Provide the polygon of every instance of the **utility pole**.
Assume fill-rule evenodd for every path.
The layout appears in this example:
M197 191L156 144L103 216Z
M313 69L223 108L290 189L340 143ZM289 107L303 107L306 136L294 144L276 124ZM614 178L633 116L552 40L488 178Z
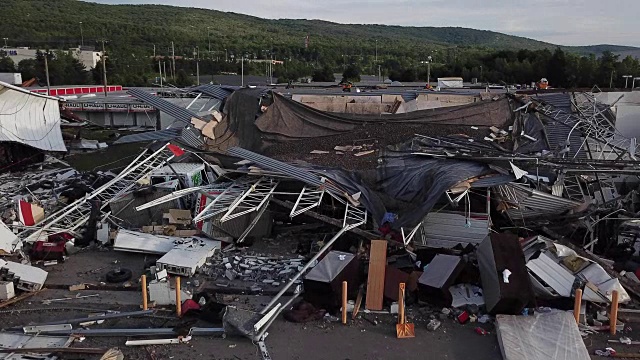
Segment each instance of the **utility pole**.
M175 62L175 50L174 43L172 40L171 44L172 48L172 75L174 82L175 80L176 75Z
M375 43L375 61L377 65L378 62L378 41L376 38Z
M196 46L195 50L197 51L196 56L196 62L197 80L197 84L200 85L200 79L199 62L199 47Z
M44 55L45 66L45 70L47 86L47 95L51 96L50 83L49 73L48 62L48 50Z
M107 72L106 65L105 46L105 41L106 40L102 39L102 60L101 58L102 63L104 91L104 96L107 97Z
M156 47L154 43L153 46L153 55L155 61L156 55Z
M241 86L244 87L244 54L241 59Z
M625 79L625 89L628 88L628 79L634 77L631 75L623 75L623 76Z
M84 23L80 22L79 21L81 36L81 47L85 46L84 45L83 30L82 24Z
M158 61L159 70L160 78L160 86L162 89L163 85L162 70L162 66L160 61Z
M8 46L7 44L8 38L4 37L6 38L3 38L4 42L4 48L7 48Z
M378 78L379 80L377 81L382 81L381 70L381 65L378 65Z
M166 63L165 61L161 62L163 63L163 72L166 78L167 74L166 67ZM164 60L164 57L163 58Z
M613 83L613 78L614 70L611 71L610 82L609 87L611 90Z
M428 64L427 83L428 87L430 87L430 66L433 58L431 57L433 56L428 56L428 60L427 64Z
M208 48L209 56L211 56L211 47L210 30L210 26L207 27L208 33Z

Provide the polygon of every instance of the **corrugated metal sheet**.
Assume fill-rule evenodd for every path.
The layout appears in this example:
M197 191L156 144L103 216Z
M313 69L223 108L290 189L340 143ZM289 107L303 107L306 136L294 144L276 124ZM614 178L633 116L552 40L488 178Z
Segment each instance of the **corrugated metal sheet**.
M138 142L155 141L170 141L182 135L182 129L178 128L172 128L168 129L134 134L124 136L119 138L114 144L122 144Z
M195 88L195 90L220 100L224 100L234 91L227 88L223 88L222 86L208 84L202 85Z
M451 248L459 244L465 246L468 244L479 244L487 235L489 231L489 217L485 214L471 214L470 218L460 213L434 212L428 214L422 224L423 228L424 241L424 245L431 247L436 247Z
M499 174L500 175L491 176L482 178L471 183L471 188L485 188L497 186L506 184L512 182L516 180L513 175Z
M67 151L62 136L60 126L61 122L58 99L33 93L0 81L0 141L15 142L23 144L47 151Z
M570 143L568 157L575 158L584 159L588 156L585 150L581 150L583 133L580 130L576 129L572 132L570 127L559 122L551 121L546 126L547 139L548 139L551 150L554 150L563 148L569 134L571 131L571 135L569 138ZM552 93L548 94L538 94L536 98L552 106L569 114L573 112L571 97L570 93Z
M527 187L516 183L507 184L496 187L499 198L515 207L506 209L508 216L513 220L518 220L538 217L543 216L549 216L562 213L575 208L582 204L580 202L556 196L533 189Z
M191 124L191 119L196 118L205 121L207 121L193 112L177 105L171 103L159 97L139 89L134 88L128 90L126 93L170 115L176 119L187 124Z
M194 148L199 148L204 145L204 141L200 132L200 131L192 127L183 128L179 141Z

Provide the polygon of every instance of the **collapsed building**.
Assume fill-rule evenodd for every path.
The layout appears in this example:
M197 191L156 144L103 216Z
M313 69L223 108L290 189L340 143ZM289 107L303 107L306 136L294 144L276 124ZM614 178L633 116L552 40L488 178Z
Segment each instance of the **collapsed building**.
M560 308L571 306L577 289L582 290L584 300L596 304L625 303L640 295L638 227L638 163L635 138L625 137L616 127L614 106L600 102L593 93L496 94L490 93L464 94L427 92L371 93L344 96L290 95L263 88L234 88L206 85L189 89L194 94L220 100L218 110L193 112L140 89L130 89L127 94L177 120L167 129L122 136L113 145L140 143L145 149L122 170L82 173L50 159L37 170L2 174L3 236L1 251L33 260L43 258L42 244L55 244L56 254L97 241L116 250L158 255L154 270L191 278L200 271L226 280L215 285L229 286L229 282L246 280L274 286L278 293L251 319L230 308L224 326L262 343L266 329L280 312L297 321L309 321L288 308L296 298L333 313L343 308L341 282L347 281L346 294L360 307L376 311L399 301L398 284L407 283L409 296L417 301L461 309L471 305L482 306L484 315L521 315L525 309L548 303ZM222 255L272 238L276 225L304 234L297 247L303 257L284 260ZM26 291L37 291L45 281L39 273L34 285L17 287ZM64 151L64 144L49 144L41 150ZM7 130L7 141L27 141ZM50 128L45 135L56 133L55 124L44 118ZM23 97L33 96L14 89L7 88ZM251 291L262 292L261 286L251 285ZM292 296L283 306L281 296Z

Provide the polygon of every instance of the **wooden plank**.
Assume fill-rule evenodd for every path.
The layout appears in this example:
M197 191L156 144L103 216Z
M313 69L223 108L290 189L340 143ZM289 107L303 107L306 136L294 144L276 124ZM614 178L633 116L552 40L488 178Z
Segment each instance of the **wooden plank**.
M366 300L366 309L371 310L382 310L383 306L384 285L386 264L387 240L372 240L371 243L369 269L367 285Z

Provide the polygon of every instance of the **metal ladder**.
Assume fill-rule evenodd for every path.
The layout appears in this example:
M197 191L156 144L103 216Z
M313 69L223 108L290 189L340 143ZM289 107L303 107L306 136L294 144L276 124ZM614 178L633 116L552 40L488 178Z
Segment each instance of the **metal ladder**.
M193 222L196 223L211 218L228 210L244 192L252 186L248 178L242 178L235 181L231 186L227 188L221 193L198 214L194 217Z
M279 183L279 181L266 177L261 177L256 183L251 186L239 197L230 205L226 213L220 218L220 222L222 223L246 214L259 211L261 207L266 206Z
M142 153L116 177L84 197L76 201L48 217L42 224L40 229L30 235L26 239L28 242L35 241L41 236L43 232L50 231L54 229L62 229L73 232L81 226L87 221L91 211L91 207L90 200L96 199L101 201L101 210L105 208L113 199L129 190L141 179L145 177L154 170L159 169L176 156L166 147L170 144L166 144L158 150L150 154L151 150L147 149Z

